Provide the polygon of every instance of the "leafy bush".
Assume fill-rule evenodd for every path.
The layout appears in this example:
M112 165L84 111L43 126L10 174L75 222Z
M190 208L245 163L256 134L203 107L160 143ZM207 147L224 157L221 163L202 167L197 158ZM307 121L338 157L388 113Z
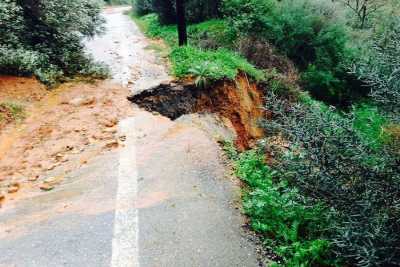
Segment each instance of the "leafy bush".
M328 213L323 205L311 201L301 196L295 188L291 187L283 180L277 181L275 172L265 165L263 155L257 151L249 151L239 155L236 165L236 173L248 186L244 198L244 208L245 212L250 218L252 228L257 232L263 234L265 241L284 261L284 266L290 266L294 267L303 266L314 266L320 264L328 264L326 257L328 254L330 243L322 237L328 224Z
M304 73L302 77L304 88L310 91L316 98L335 104L341 104L346 99L354 97L352 91L359 87L357 83L353 85L355 78L347 73L347 66L354 57L353 52L348 47L349 38L345 24L341 22L340 15L336 11L335 6L327 1L291 0L286 1L266 0L224 0L224 11L228 20L238 35L245 35L253 38L262 39L269 42L296 63Z
M227 22L223 20L212 19L198 24L189 25L188 30L189 42L193 45L203 48L207 49L228 48L234 48L234 42L236 41L236 37L234 32L230 30L230 27L228 27Z
M356 62L356 66L355 71L366 83L370 85L372 98L387 111L393 114L393 118L399 122L400 120L398 115L400 112L400 18L395 18L385 31L382 32L374 41L371 49L362 61Z
M387 145L383 145L378 149L372 145L369 138L376 138L376 128L366 131L364 111L353 114L338 114L334 109L307 98L304 103L292 103L285 99L269 94L267 108L272 114L272 121L265 123L267 132L273 134L280 134L290 143L289 148L283 151L269 146L274 152L277 162L274 168L292 186L298 188L302 195L324 203L333 211L335 220L331 221L331 231L328 238L332 245L332 251L339 257L343 258L346 263L361 266L398 266L400 262L400 250L398 246L400 239L400 211L399 207L400 191L400 158ZM379 119L373 118L373 127L383 124Z
M134 0L133 2L133 6L135 15L139 16L143 16L148 14L154 12L154 10L152 4L152 0Z
M35 75L42 81L49 84L53 83L62 76L71 76L77 74L91 74L93 62L85 54L81 42L84 37L90 37L100 32L103 21L100 15L100 7L97 1L89 0L57 1L53 0L45 1L31 1L27 0L17 1L5 0L0 3L0 33L2 37L0 41L0 72L6 74L29 75Z

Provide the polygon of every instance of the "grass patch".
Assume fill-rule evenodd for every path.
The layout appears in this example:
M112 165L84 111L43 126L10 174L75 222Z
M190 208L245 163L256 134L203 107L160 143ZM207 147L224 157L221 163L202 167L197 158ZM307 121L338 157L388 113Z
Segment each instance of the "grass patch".
M183 47L178 47L173 50L170 56L173 67L173 72L177 77L182 78L188 76L195 76L201 79L219 80L226 78L233 80L237 76L239 72L243 72L247 74L251 77L257 80L261 80L263 77L263 72L257 69L246 60L235 53L226 49L210 50L204 50L191 46L187 46Z
M361 137L363 141L367 143L373 150L381 149L383 145L389 141L390 135L384 130L389 123L389 121L379 113L378 108L370 105L363 104L354 108L353 111L354 120L353 124L358 133Z
M19 121L25 118L25 110L23 106L21 104L14 102L8 101L10 102L6 102L0 103L0 122L2 123L4 122Z
M178 38L176 25L164 26L160 25L156 14L150 14L145 16L139 17L132 15L132 17L142 31L152 38L159 38L164 40L172 49L170 54L170 58L172 65L172 71L175 76L179 78L190 76L196 76L199 83L227 78L233 80L241 72L245 73L257 81L263 79L264 75L262 71L257 69L244 58L230 50L221 48L217 49L209 49L201 48L197 45L202 37L206 35L211 37L203 37L216 43L223 39L228 43L233 42L228 38L223 37L229 35L224 28L225 22L221 20L213 20L189 26L188 29L190 45L183 47L177 47Z

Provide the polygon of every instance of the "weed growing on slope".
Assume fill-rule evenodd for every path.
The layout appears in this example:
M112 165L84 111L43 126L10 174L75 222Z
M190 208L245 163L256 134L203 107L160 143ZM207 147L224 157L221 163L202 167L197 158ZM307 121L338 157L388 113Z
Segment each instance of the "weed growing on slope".
M14 102L4 102L0 103L0 124L4 123L5 122L17 121L22 120L25 116L25 112L24 108L21 104Z
M352 113L354 117L353 125L364 142L370 145L369 146L375 150L381 149L385 143L389 142L390 138L389 133L387 133L386 128L390 122L380 114L377 107L367 105L363 104L353 108L353 112Z

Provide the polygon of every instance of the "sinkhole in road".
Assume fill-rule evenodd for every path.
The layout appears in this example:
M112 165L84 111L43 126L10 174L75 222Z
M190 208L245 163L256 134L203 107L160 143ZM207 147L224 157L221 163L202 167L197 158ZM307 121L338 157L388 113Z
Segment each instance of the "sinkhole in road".
M163 83L159 85L128 97L130 101L136 104L140 107L150 112L155 112L174 120L185 114L202 113L214 113L229 120L237 134L236 144L241 149L248 149L257 139L262 138L264 134L259 122L265 119L265 112L263 108L264 100L264 95L262 90L254 83L249 82L245 75L239 75L235 81L225 80L214 82L211 86L203 87L199 87L191 81L182 82L178 81L167 83Z

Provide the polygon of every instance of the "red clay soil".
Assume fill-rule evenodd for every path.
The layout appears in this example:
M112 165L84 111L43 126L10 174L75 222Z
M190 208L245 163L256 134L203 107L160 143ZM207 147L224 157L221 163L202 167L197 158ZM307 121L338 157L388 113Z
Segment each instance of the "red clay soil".
M0 100L2 101L6 100L10 100L22 102L33 102L38 101L44 97L48 92L45 86L35 79L33 78L18 77L12 76L4 76L0 75Z
M256 140L258 140L264 136L263 130L260 126L261 121L265 118L265 113L263 108L264 102L264 96L262 92L255 83L250 83L246 76L242 75L237 78L235 82L226 81L213 87L213 94L209 97L213 99L213 104L209 106L210 109L224 117L230 119L237 133L237 137L236 144L240 150L246 149L252 146Z
M130 104L126 99L129 91L107 82L85 83L68 83L50 91L32 79L9 77L0 77L0 103L4 101L20 101L26 103L26 119L18 123L12 123L0 131L0 195L8 195L6 199L15 198L17 194L11 193L17 184L19 189L25 186L39 189L44 178L55 172L61 176L85 164L92 158L106 150L114 149L119 146L119 139L124 137L118 136L116 127L119 120L131 114L132 110Z

